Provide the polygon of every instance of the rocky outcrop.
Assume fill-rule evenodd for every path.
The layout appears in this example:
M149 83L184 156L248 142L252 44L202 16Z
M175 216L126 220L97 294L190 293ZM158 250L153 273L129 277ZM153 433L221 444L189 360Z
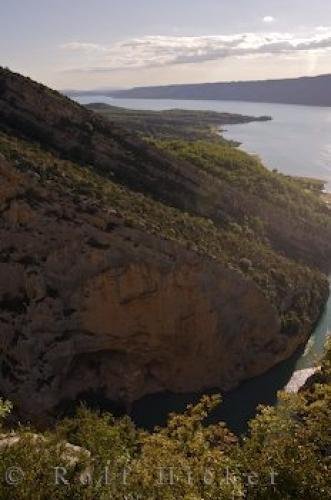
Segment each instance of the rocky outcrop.
M304 369L296 370L287 384L284 389L287 392L298 392L301 388L305 386L306 382L317 373L320 371L320 367L316 366L317 367L313 367Z
M48 189L39 185L33 176L18 171L6 161L0 158L0 276L0 360L1 366L0 393L14 402L18 414L25 418L44 422L51 418L61 401L79 399L84 392L101 391L107 398L128 403L148 393L165 390L178 392L199 390L214 386L227 390L244 379L261 373L290 354L308 332L290 336L282 334L278 312L254 283L239 273L172 243L126 226L118 215L100 205L97 211L85 197L72 198L52 186Z

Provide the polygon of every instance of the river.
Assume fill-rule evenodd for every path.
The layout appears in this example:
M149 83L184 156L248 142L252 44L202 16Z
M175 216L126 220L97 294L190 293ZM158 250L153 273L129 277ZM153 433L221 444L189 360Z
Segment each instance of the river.
M285 105L279 104L218 101L159 100L147 99L115 99L99 96L83 96L77 99L80 103L101 102L128 108L158 110L178 108L185 109L222 111L256 116L267 115L273 117L272 121L226 126L225 137L241 142L241 149L259 156L267 167L276 168L285 174L320 178L325 181L327 190L331 192L331 108ZM246 381L237 388L224 396L222 405L211 415L210 422L224 420L235 433L243 433L247 428L247 423L256 413L258 404L273 405L277 404L277 392L286 386L296 371L312 367L322 358L326 338L331 332L331 295L323 315L306 345L287 360L281 363L262 375ZM145 397L133 405L132 416L138 425L148 428L164 424L170 411L183 411L188 404L199 400L200 394L181 394L163 393Z
M289 359L279 364L264 374L246 381L236 389L224 395L222 404L216 409L209 420L212 424L218 421L225 421L233 432L240 434L246 431L248 421L256 415L257 406L261 404L274 406L277 402L277 392L285 388L296 371L315 366L323 355L326 338L331 332L331 295L323 315L306 345L300 349ZM171 411L183 411L188 403L197 402L202 394L184 394L179 395L168 393L164 393L145 397L133 405L133 417L137 424L148 428L165 423L167 414ZM210 390L211 395L218 390ZM145 413L147 408L149 412Z

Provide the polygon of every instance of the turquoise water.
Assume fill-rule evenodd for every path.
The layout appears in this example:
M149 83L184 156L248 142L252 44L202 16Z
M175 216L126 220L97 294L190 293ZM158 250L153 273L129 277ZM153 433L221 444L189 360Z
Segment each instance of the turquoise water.
M299 358L295 366L295 370L303 369L312 367L317 365L323 354L326 339L331 333L331 292L323 315L309 340L308 341L302 354Z
M103 102L133 109L145 109L158 110L174 108L224 111L258 116L269 115L273 117L272 121L227 126L225 137L241 142L241 148L251 153L257 154L269 168L277 168L285 174L316 177L325 180L328 190L331 191L331 108L321 108L275 104L212 101L148 100L126 99L113 99L99 96L77 99L83 104L91 102ZM235 390L225 395L222 405L212 414L211 421L224 420L234 432L239 433L246 431L248 421L256 414L258 404L273 405L277 403L277 391L285 387L296 370L313 367L323 355L326 338L331 332L331 296L323 315L306 345L290 358L270 370L265 374L245 382ZM170 411L183 411L187 404L199 401L200 394L181 394L163 393L146 397L134 404L132 415L137 424L148 428L164 424Z

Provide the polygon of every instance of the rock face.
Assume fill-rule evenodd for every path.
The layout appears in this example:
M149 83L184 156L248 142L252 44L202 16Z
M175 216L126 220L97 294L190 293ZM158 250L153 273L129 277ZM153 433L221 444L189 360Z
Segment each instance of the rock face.
M319 372L321 367L315 366L317 367L314 367L298 370L294 372L290 380L284 389L287 392L298 392L301 388L305 386L306 382L313 376L317 373Z
M16 171L12 165L0 158L0 201L1 213L0 240L0 283L1 367L0 392L13 401L20 415L35 420L47 420L63 400L72 400L89 391L102 391L106 397L128 403L145 394L166 389L177 392L198 390L214 386L228 389L244 379L262 372L279 360L286 357L303 338L281 335L278 313L255 284L238 273L171 243L125 226L120 218L104 210L93 216L90 204L82 199L74 201L57 191L42 189L31 176Z

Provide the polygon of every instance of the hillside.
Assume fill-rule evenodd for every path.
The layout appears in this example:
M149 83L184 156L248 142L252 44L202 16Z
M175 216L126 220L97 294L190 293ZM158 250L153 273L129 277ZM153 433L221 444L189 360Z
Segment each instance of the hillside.
M253 117L236 114L215 112L211 111L198 111L174 109L159 111L131 110L119 107L101 103L92 103L85 106L91 110L97 112L109 119L144 137L157 137L166 139L172 138L188 140L213 140L220 141L220 136L218 132L221 126L232 124L248 123L254 121L267 121L272 119L267 116Z
M319 106L331 106L331 75L323 75L314 77L305 77L289 79L229 82L173 85L148 87L139 87L128 90L104 92L101 95L109 95L116 98L155 99L176 99L219 100L265 102L291 104Z
M174 163L186 161L185 167L186 172L200 170L200 187L206 191L203 197L199 193L199 203L191 207L197 213L208 216L221 225L242 221L256 229L255 216L263 227L263 234L268 233L269 241L286 253L293 252L293 258L301 259L302 251L306 253L304 260L308 260L317 267L323 267L323 262L329 251L325 246L324 234L319 249L315 248L311 255L307 254L308 248L303 248L301 244L304 238L308 238L316 223L328 226L328 210L316 198L324 186L319 182L293 178L269 171L256 159L235 148L219 134L219 126L234 120L248 121L268 119L265 117L256 118L216 113L173 110L160 112L128 110L103 104L91 104L86 106L117 124L125 124L126 128L143 138L163 152L171 155ZM314 221L309 230L307 225L313 217ZM328 258L324 270L328 270ZM319 253L318 257L312 256L315 252ZM207 183L206 172L210 176ZM203 206L207 199L208 206ZM289 214L295 215L292 220ZM316 231L313 238L318 237Z
M50 421L71 403L94 393L129 407L131 402L146 394L166 390L177 392L203 390L214 386L227 390L249 377L259 374L292 354L308 337L322 310L328 294L328 283L321 271L329 271L331 262L331 229L330 212L315 193L303 188L301 182L266 170L257 160L234 148L223 140L191 140L164 138L156 133L137 136L133 131L113 122L26 78L0 69L0 261L2 281L0 287L1 363L0 394L11 400L21 418L43 423Z

